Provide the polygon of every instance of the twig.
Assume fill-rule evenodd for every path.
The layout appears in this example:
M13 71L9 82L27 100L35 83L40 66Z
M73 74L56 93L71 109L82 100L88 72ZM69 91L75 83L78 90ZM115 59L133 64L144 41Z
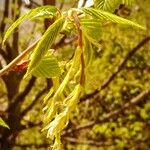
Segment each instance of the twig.
M9 10L8 12L9 8L9 4L10 4L9 0L7 0L6 2L5 0L4 7L4 12L3 17L1 23L0 30L2 34L3 34L3 33L5 29L6 23L5 22L5 18L9 17L8 16Z
M62 10L64 5L64 1L61 1L60 3L59 10Z
M34 123L27 120L27 124L25 125L21 125L21 127L16 131L30 130L28 129L39 127L42 125L42 121L37 123ZM25 119L25 121L26 121L26 120Z
M14 144L13 146L24 148L31 147L39 148L48 147L51 145L47 143L40 144L32 143L34 144L30 143L32 144Z
M86 4L87 0L84 0L81 7L84 7Z
M100 89L97 89L93 92L89 94L86 95L80 99L80 102L84 101L88 99L91 99L92 98L102 90L106 88L116 76L123 68L126 63L135 53L135 52L148 42L150 40L150 36L145 38L138 44L138 45L129 52L125 58L121 60L119 64L115 69L113 73L105 80L99 88Z
M14 30L14 32L12 34L12 46L10 47L12 47L11 51L11 55L12 59L13 59L18 56L19 52L19 26L17 26ZM21 9L22 1L17 1L13 0L12 2L12 6L13 5L17 7L11 7L11 11L13 19L13 21L15 21L19 18L21 11Z
M35 0L30 0L31 3L38 7L41 6L41 5L34 1Z
M103 142L105 141L99 142L101 141L97 142L99 141L89 140L82 140L70 137L64 137L63 139L71 143L79 144L92 145L97 147L104 146L109 146L113 144L113 142L111 141L107 141Z
M94 125L95 123L95 121L92 121L88 122L88 123L84 125L80 125L78 126L74 129L70 129L66 131L65 130L62 134L62 136L65 136L75 131L82 130L82 129L90 127Z
M11 62L6 66L2 69L0 71L0 77L3 75L7 74L10 70L11 71L14 66L19 62L33 49L37 43L38 43L39 39L36 41L30 46L19 55Z
M133 98L128 102L122 105L120 108L110 112L102 117L102 118L97 121L96 123L100 123L106 121L111 118L115 117L122 113L123 111L132 106L135 106L139 101L144 100L142 99L150 94L150 90L146 90L140 93L140 94Z

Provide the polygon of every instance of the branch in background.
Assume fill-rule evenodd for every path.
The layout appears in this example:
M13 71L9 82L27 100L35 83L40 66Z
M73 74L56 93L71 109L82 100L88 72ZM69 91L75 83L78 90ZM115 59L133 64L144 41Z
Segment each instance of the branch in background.
M114 118L118 116L127 109L132 106L134 106L141 101L146 97L150 95L150 90L146 90L142 92L138 95L130 100L128 100L130 101L126 103L121 106L120 108L110 112L106 114L99 119L95 121L92 121L87 124L78 126L74 129L70 130L72 129L65 131L62 135L64 136L71 133L84 129L93 127L93 125L101 123L106 121L110 121L108 120Z
M46 148L50 146L50 144L46 143L41 144L37 144L33 143L34 144L14 144L13 146L24 148L30 147L41 148Z
M39 40L39 39L36 41L30 46L19 55L11 62L5 67L4 68L0 70L0 77L3 75L8 74L13 68L14 67L15 67L17 63L18 63L32 50L38 42Z
M44 22L45 30L54 22L54 18L48 18L44 19ZM43 5L50 5L55 6L56 1L54 0L43 0Z
M5 0L5 4L4 8L5 6L4 10L4 14L2 19L1 24L0 30L3 35L5 28L6 25L5 22L5 18L9 17L8 16L9 10L8 12L9 8L9 0L7 0L6 2Z
M53 49L57 49L63 45L65 41L65 40L67 37L68 36L64 35L63 36L56 44L52 46Z
M5 20L7 18L8 18L9 13L8 9L9 11L9 4L10 4L9 0L7 0L6 2L5 0L4 6L4 10L3 17L1 22L0 29L1 36L2 38L5 30L6 25ZM4 59L7 63L7 58L8 60L6 53L2 48L2 44L0 42L0 54ZM1 68L2 66L3 65L0 66Z
M87 128L89 128L95 124L95 121L92 121L88 122L88 123L84 125L80 125L76 127L73 129L68 129L68 130L63 132L62 135L63 136L65 136L69 134L77 131L80 130Z
M66 38L68 37L64 34L62 37L56 44L52 45L52 49L57 49L66 44L70 44L78 39L78 36L75 36L69 39Z
M38 127L42 127L41 126L43 123L42 122L34 123L27 120L24 120L28 123L25 125L21 125L21 127L16 131L20 131L19 132L23 130L28 130L32 128Z
M25 108L21 114L21 118L23 118L35 105L39 99L47 90L47 88L45 88L39 92L36 96L34 100L32 102L27 108L26 106L26 110Z
M51 78L47 78L46 81L47 86L46 84L46 90L49 91L50 89L51 87L52 89L53 83L53 82Z
M37 7L42 6L33 0L30 0L31 4L33 4Z
M64 1L61 1L59 6L59 10L62 10L64 5Z
M112 136L114 137L109 138L106 140L105 138L101 139L93 140L86 140L78 139L70 137L64 137L63 139L72 144L77 144L90 145L98 147L105 147L117 144L117 141L122 141L122 138L116 136ZM124 138L124 141L127 141L125 142L127 146L128 144L137 149L141 149L140 145L141 143L145 143L149 142L150 139L149 138L137 140L134 139Z
M7 55L3 49L0 49L0 54L6 62L7 59Z
M101 141L87 140L82 140L70 137L64 137L63 140L65 140L71 143L76 144L81 144L90 145L98 147L103 146L109 146L115 143L112 142L114 141L107 141L103 142L105 141L99 142Z
M101 91L107 87L108 87L108 86L111 82L123 68L126 63L135 53L135 52L148 42L150 40L150 36L149 36L145 38L137 45L137 46L130 51L124 59L121 60L123 61L120 61L119 65L115 68L114 72L105 80L99 88L100 89L98 89L91 93L86 95L80 99L80 102L84 101L88 99L90 99L94 97L96 95Z
M34 77L32 77L25 88L23 92L19 93L14 99L13 101L8 108L7 112L8 110L8 112L12 110L10 109L12 109L17 106L21 101L22 103L22 101L25 97L30 91L34 85L34 84L36 80L36 78Z
M13 34L12 35L13 39L12 37L12 47L10 55L11 55L12 60L16 57L18 56L19 52L19 26L17 26L14 30ZM19 17L21 12L21 8L22 2L21 0L20 1L12 0L12 5L15 7L11 7L11 13L13 21L16 21Z
M150 95L150 90L146 90L140 93L140 94L133 98L128 102L122 105L120 108L110 112L111 113L109 113L105 115L95 123L100 123L106 121L111 118L117 117L118 115L122 113L122 112L130 107L134 106L142 100L144 99L142 98L144 98L149 95Z
M84 7L86 4L87 0L83 0L82 6L80 7Z

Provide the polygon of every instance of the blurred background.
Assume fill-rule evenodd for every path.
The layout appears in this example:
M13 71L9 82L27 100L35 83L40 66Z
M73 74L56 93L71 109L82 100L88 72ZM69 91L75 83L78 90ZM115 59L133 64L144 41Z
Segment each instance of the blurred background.
M76 110L72 115L67 127L62 134L62 142L65 150L150 150L150 96L149 92L150 88L150 41L140 45L141 48L134 49L140 42L150 36L150 0L137 0L133 6L126 6L122 5L114 12L118 15L137 22L148 29L145 31L127 26L123 26L112 23L105 24L102 28L100 34L100 38L101 48L95 50L92 54L92 58L90 66L86 70L86 80L84 93ZM43 115L42 109L43 107L42 102L45 95L50 89L52 85L51 79L45 79L32 77L24 80L25 69L17 72L13 70L0 78L0 115L7 124L9 125L10 129L0 127L0 150L47 150L53 141L46 138L46 132L41 132ZM52 22L50 19L45 19L31 21L27 21L15 29L15 30L4 46L1 45L3 35L8 27L20 16L32 9L42 5L55 5L61 10L65 10L72 7L88 6L92 5L92 0L83 0L81 1L75 0L2 0L0 2L0 68L4 67L8 64L24 50L43 34L43 33ZM71 59L75 49L74 40L74 35L64 37L53 47L59 52L58 59L65 62ZM87 94L97 90L100 86L102 90L97 94L89 95ZM120 65L123 60L124 64ZM115 69L119 69L118 73Z

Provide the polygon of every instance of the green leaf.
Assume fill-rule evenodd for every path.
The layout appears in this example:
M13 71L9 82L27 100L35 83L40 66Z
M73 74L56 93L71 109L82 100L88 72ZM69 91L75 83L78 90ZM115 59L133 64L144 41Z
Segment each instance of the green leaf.
M94 0L94 7L99 9L111 12L112 12L116 11L114 10L118 8L120 4L131 5L136 1L134 0Z
M138 24L129 20L123 18L113 14L105 11L92 8L82 8L83 11L87 14L95 18L99 19L103 19L111 21L117 23L121 24L134 26L142 29L146 29L145 28Z
M122 0L112 0L114 1L110 0L95 0L94 3L94 7L100 9L107 11L114 12L115 9L120 5L121 1Z
M122 4L128 5L131 6L134 2L135 4L135 0L121 0Z
M6 32L4 37L3 42L4 43L9 36L16 27L26 20L30 19L28 20L30 20L35 18L49 16L49 17L54 16L55 13L57 12L57 8L53 6L47 5L48 6L43 6L33 9L26 14L22 16L18 19L10 26Z
M32 73L33 75L37 77L41 77L48 78L58 76L61 74L61 70L60 69L57 61L56 58L55 59L52 55L48 54L49 55L45 55L41 60L39 64L36 68Z
M94 37L89 34L91 32L88 32L84 29L82 29L83 34L91 43L97 47L100 47L100 45L98 41L94 38L92 38Z
M102 33L101 29L101 25L100 20L96 19L83 19L80 21L81 25L82 31L87 34L91 37L98 42L99 42L99 41L101 38Z
M101 25L101 20L92 18L93 19L81 19L80 21L81 25L90 30L94 30L95 31L100 30L101 32L102 23Z
M86 67L91 63L93 56L93 50L91 42L85 37L83 38L84 42L84 46L83 49L85 61Z
M26 74L25 77L32 73L40 63L40 62L42 58L46 53L49 47L51 47L56 38L63 26L64 21L64 17L62 17L60 18L53 23L46 31L37 45L38 46L36 46L31 58L31 62L30 63Z
M9 129L9 126L5 123L1 117L0 118L0 126L1 126L5 127Z

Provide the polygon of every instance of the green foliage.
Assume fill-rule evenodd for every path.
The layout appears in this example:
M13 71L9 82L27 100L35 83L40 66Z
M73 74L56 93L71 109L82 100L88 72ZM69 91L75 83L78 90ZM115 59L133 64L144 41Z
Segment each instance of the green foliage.
M89 15L95 18L99 19L103 19L117 23L127 25L131 25L142 29L146 29L140 25L136 23L123 18L110 13L105 11L92 8L83 8L82 10Z
M83 47L84 51L83 50L84 54L85 59L84 57L85 60L85 63L88 68L89 63L90 65L93 57L93 52L92 43L87 39L89 38L84 37L84 49ZM95 42L94 41L94 43L95 43Z
M52 77L59 76L61 73L61 69L60 71L59 65L56 59L56 58L49 54L47 54L42 58L41 59L37 67L33 70L32 74L37 77L49 78Z
M129 1L121 1L117 0L113 2L107 1L100 1L96 0L95 3L95 8L68 9L68 11L60 12L57 16L57 8L49 6L45 6L32 10L27 14L17 20L8 30L5 35L4 40L5 41L12 31L21 23L25 20L40 17L50 16L55 17L55 21L49 27L43 35L35 48L31 56L31 61L28 67L27 72L25 76L32 74L39 77L43 77L48 78L53 77L53 87L44 99L44 126L45 126L43 130L47 130L47 137L50 137L51 139L55 139L53 149L57 150L61 150L61 143L60 136L62 131L67 125L72 114L75 110L77 106L79 99L83 92L83 88L85 84L84 79L86 76L88 79L88 71L91 72L85 67L95 69L98 77L99 77L98 69L103 70L108 67L110 62L108 62L115 54L110 54L111 49L108 51L104 52L104 57L100 59L102 62L95 60L93 63L93 57L95 52L101 46L99 42L102 37L102 26L105 21L108 21L120 24L129 25L142 29L146 29L140 25L136 23L118 16L111 13L122 3L129 4ZM74 45L75 49L72 57L67 63L66 67L67 72L61 73L56 57L58 56L56 55L53 56L48 54L48 49L53 47L52 46L55 42L61 31L68 36L74 35L78 36L78 44L77 41ZM110 109L110 110L118 104L119 104L121 96L118 91L121 91L122 86L125 85L125 81L120 79L113 82L121 86L114 88L110 85L111 92L106 95L108 105L113 102L113 97L117 97L118 99ZM113 135L127 134L128 130L126 128L122 128L115 131L118 132ZM118 147L122 147L123 143L118 140ZM145 112L141 111L141 115L146 119ZM117 128L117 124L108 124L112 127ZM106 138L110 138L110 130L108 130L108 136L106 133ZM103 63L107 66L100 66L99 63ZM135 127L135 132L141 129ZM110 68L108 68L105 73L108 73ZM106 130L106 125L101 129ZM99 126L96 130L100 130ZM105 75L101 77L105 78ZM91 77L93 78L95 74ZM95 66L92 68L91 66Z
M92 19L81 19L81 28L84 36L93 44L98 47L100 47L99 41L100 41L101 36L102 32L101 29L101 25L100 20L94 18ZM92 32L95 31L97 32ZM86 47L86 44L85 45ZM90 53L90 50L89 51Z
M47 52L49 47L51 47L56 38L63 26L64 21L64 17L62 17L60 18L53 23L47 30L42 37L35 48L35 49L31 57L31 61L28 68L26 75L27 76L33 72L39 64L42 58L46 53Z
M107 11L112 12L116 11L114 10L118 8L120 4L124 4L129 5L134 4L132 3L136 0L112 0L114 1L110 0L94 0L94 4L95 8L96 8Z
M118 9L118 7L120 4L121 3L120 0L113 0L115 1L107 0L95 0L94 6L96 6L94 7L102 10L113 12L117 7Z

